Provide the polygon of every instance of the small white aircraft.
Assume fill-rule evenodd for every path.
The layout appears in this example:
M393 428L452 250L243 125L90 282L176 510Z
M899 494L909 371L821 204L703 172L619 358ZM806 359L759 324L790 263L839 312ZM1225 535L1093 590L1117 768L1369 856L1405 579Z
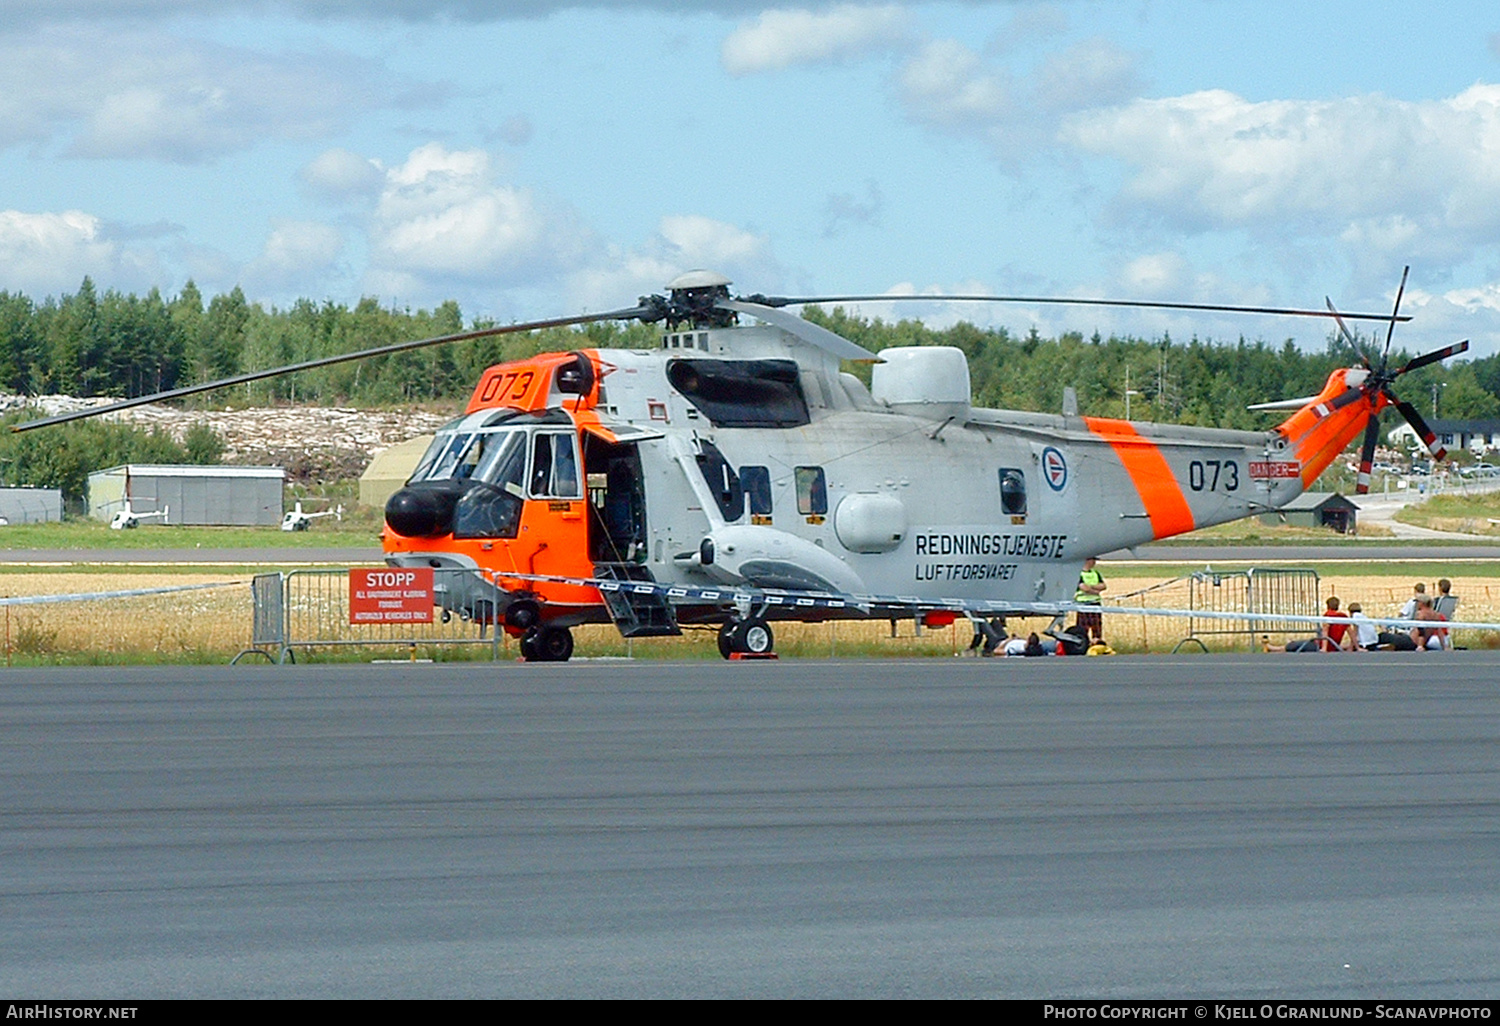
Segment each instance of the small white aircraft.
M335 509L316 512L305 512L299 499L295 502L294 509L286 512L280 526L281 530L285 532L305 531L310 527L313 520L323 517L332 516L341 521L344 508L340 503Z
M112 518L109 527L113 530L120 530L133 529L139 527L142 520L160 518L164 525L168 521L169 507L165 506L159 511L140 512L133 509L131 502L128 498L124 502L123 508L117 511Z

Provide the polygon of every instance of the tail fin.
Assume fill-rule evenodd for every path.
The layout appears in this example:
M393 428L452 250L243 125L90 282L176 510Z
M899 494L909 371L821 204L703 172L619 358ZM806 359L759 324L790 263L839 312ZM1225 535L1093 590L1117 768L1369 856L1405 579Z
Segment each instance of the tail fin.
M1277 427L1275 431L1286 439L1288 448L1301 464L1300 476L1305 489L1315 480L1365 427L1370 418L1390 403L1382 390L1363 387L1370 376L1370 370L1360 367L1336 370L1330 376L1322 392Z

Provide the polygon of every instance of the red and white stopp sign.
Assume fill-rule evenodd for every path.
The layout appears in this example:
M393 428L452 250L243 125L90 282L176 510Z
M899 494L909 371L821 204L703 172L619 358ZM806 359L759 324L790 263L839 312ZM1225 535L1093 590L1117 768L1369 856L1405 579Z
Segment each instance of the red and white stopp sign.
M434 618L434 573L431 567L412 568L354 568L349 571L349 615L351 624L392 623L432 623Z

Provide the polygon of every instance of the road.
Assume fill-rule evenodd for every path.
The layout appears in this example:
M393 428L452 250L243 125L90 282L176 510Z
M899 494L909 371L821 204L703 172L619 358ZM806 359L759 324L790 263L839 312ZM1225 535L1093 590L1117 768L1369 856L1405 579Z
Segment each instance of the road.
M1366 997L1500 997L1494 937L1500 914L1500 652L1444 655L1207 657L838 663L223 667L8 670L1 696L0 992L31 997Z

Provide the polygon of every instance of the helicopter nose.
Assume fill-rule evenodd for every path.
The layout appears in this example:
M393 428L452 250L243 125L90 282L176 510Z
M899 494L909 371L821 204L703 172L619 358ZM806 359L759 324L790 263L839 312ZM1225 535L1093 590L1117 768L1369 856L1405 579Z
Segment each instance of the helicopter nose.
M386 523L394 532L407 537L437 537L452 531L453 517L458 497L458 490L415 486L407 486L394 493L387 502L385 510Z

